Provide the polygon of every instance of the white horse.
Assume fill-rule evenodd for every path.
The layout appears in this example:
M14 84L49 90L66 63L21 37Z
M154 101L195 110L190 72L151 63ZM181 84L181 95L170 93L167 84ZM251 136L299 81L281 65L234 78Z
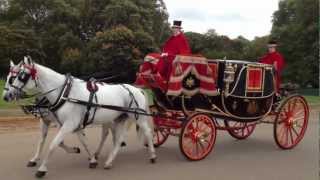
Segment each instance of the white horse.
M55 104L56 101L66 101L61 107L57 109L55 113L62 126L50 145L48 152L42 162L36 174L37 177L43 177L47 171L47 163L50 156L59 144L62 142L66 135L76 131L81 126L82 120L86 112L86 106L73 102L69 98L83 101L87 101L90 93L86 88L86 82L78 79L74 78L73 83L68 98L61 98L60 93L64 89L64 85L67 77L50 69L35 63L29 58L25 58L18 73L17 77L4 95L5 100L10 101L20 98L21 91L25 91L36 90L44 95L49 100L50 104ZM156 161L156 155L152 140L152 130L148 125L149 116L133 113L127 113L98 107L92 122L94 124L113 125L114 129L114 146L108 158L105 163L105 168L108 169L112 167L112 163L118 152L123 141L126 129L125 122L129 119L136 121L138 127L142 130L143 134L146 138L149 150L151 163ZM148 104L142 91L139 89L129 85L98 85L99 90L96 94L100 104L110 105L119 107L134 108L149 114ZM77 133L82 143L87 147L87 141L82 133ZM91 154L90 162L96 162L95 156Z
M59 127L61 126L53 113L48 110L48 108L39 108L39 111L41 118L39 118L40 122L40 132L41 132L39 140L37 146L35 155L31 158L27 164L28 167L33 167L37 165L37 161L41 160L40 159L47 136L50 124L54 123ZM5 95L9 89L10 85L12 85L13 82L17 76L20 69L21 63L17 65L15 65L11 60L10 63L10 69L8 74L7 77L2 96L5 100ZM99 144L97 149L94 154L95 158L98 158L100 154L103 147L105 141L109 133L109 127L111 130L111 132L114 132L114 128L107 125L103 125L102 128L101 136L101 140ZM80 153L80 148L78 147L70 147L64 144L63 140L59 145L62 149L63 149L68 153ZM90 168L94 168L97 166L97 162L93 160L92 159L89 166ZM88 147L84 146L87 144L83 144L83 145L89 156L89 158L91 158L91 154ZM80 133L84 134L83 130L81 129L76 133ZM81 137L83 136L79 136L79 140ZM40 96L36 99L41 98ZM115 144L115 140L113 139L113 140ZM82 140L79 141L82 142Z

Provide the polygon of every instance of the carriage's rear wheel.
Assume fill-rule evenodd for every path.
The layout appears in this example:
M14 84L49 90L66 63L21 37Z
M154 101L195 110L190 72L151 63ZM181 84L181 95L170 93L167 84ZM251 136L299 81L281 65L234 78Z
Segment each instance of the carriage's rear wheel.
M253 132L256 126L256 124L254 123L247 123L241 122L229 121L225 120L224 122L228 132L231 136L237 139L241 140L245 139L250 136Z
M170 134L170 129L155 127L154 130L153 139L154 147L156 147L156 148L162 145L168 138Z
M301 96L297 95L293 95L284 100L280 105L278 111L274 124L274 137L275 141L280 148L285 149L291 149L295 147L302 139L304 135L307 128L309 115L309 108L305 99Z
M201 113L197 113L187 119L183 126L179 139L180 150L185 157L189 160L195 161L200 160L206 157L212 150L214 146L216 139L216 134L217 132L216 127L213 121L209 115Z

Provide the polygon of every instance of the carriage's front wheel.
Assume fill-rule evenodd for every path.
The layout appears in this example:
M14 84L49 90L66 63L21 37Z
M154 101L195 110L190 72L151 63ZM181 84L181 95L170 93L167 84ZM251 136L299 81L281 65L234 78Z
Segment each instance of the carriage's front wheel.
M162 145L168 138L170 133L170 129L162 128L155 127L154 130L153 139L154 147L156 147L156 148Z
M256 126L256 124L254 123L249 123L239 122L229 121L225 120L224 122L228 132L231 136L237 139L241 140L245 139L250 136L253 132Z
M212 150L214 146L216 139L216 134L217 132L216 127L213 121L209 115L201 113L197 113L186 120L182 128L179 140L180 149L183 155L189 160L195 161L200 160L206 157Z
M309 115L309 109L306 100L301 96L297 95L293 95L284 100L280 105L278 111L274 124L274 137L275 141L280 148L285 149L291 149L295 147L302 139L304 135L307 128Z

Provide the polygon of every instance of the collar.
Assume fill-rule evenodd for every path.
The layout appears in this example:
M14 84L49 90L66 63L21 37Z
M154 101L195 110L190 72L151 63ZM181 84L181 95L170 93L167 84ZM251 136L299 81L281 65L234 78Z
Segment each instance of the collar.
M64 85L58 97L55 102L56 103L54 103L49 107L50 111L54 112L58 110L66 101L66 100L64 99L68 97L71 90L73 79L70 74L67 74L66 77L66 81L65 79Z

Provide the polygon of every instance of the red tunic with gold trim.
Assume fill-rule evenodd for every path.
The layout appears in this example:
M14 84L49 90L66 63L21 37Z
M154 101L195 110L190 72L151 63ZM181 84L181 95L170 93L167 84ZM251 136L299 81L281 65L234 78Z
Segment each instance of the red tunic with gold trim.
M172 63L176 55L180 54L182 55L186 55L191 54L191 50L190 49L189 44L186 37L185 37L183 33L181 33L175 36L171 36L162 47L162 53L168 53L168 56L166 57L161 58L157 65L157 68L161 75L162 75L167 79L169 78L171 70L172 70Z
M260 59L261 64L262 63L274 65L276 72L276 90L278 91L280 86L281 80L281 73L285 65L285 63L284 59L281 54L277 52L272 52L274 53L268 53Z

